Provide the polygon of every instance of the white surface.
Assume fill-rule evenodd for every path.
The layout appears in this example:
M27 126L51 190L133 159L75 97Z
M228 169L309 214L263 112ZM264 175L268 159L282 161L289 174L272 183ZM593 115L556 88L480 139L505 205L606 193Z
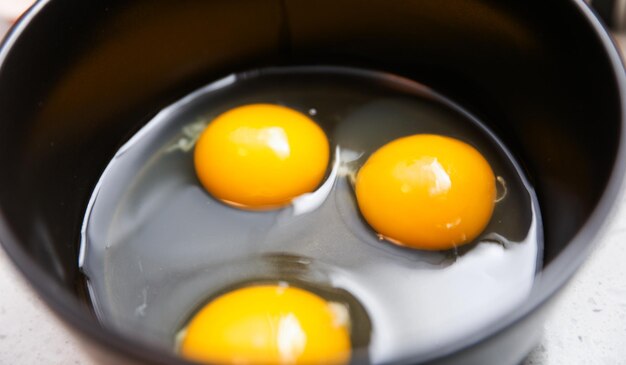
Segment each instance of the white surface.
M0 18L8 19L11 20L15 19L30 6L33 2L32 0L0 0Z
M563 364L590 365L615 365L626 364L626 190L619 199L619 209L613 220L609 224L605 235L590 258L560 298L545 326L543 342L529 357L524 365L559 365ZM37 296L9 261L4 252L0 248L0 364L4 364L101 365L107 363L94 360L85 350L73 334L68 331ZM10 2L21 3L17 0L0 0L0 11ZM626 38L622 36L617 40L626 45ZM0 33L5 29L0 22Z
M0 248L0 364L57 364L61 365L78 364L95 364L83 351L78 342L50 312L46 306L33 292L22 277L15 269L4 252Z
M544 337L540 346L533 351L524 365L558 365L562 364L591 365L615 365L626 364L626 194L622 193L619 210L608 228L607 232L594 251L589 259L566 289L544 326Z

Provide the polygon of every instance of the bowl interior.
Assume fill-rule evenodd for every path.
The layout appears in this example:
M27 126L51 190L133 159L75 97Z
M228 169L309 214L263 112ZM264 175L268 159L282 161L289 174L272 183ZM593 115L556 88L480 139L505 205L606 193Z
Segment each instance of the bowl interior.
M448 0L435 2L383 0L363 2L357 0L304 2L247 0L229 1L104 0L95 2L73 0L44 2L19 25L1 53L0 84L0 164L3 178L0 193L0 213L4 220L3 239L19 248L58 285L73 307L84 305L84 288L77 264L80 228L89 197L105 166L119 146L162 108L203 85L231 73L264 66L310 64L346 65L387 71L419 81L463 105L494 130L521 162L538 194L545 233L544 265L549 265L564 249L572 237L584 226L608 183L619 145L621 116L619 93L612 66L601 43L583 15L569 2L466 1Z

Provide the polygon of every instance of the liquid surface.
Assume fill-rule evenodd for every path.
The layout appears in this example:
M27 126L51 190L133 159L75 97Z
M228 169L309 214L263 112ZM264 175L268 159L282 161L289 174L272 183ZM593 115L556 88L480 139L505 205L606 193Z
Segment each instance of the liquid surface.
M351 308L353 355L376 363L430 352L462 340L502 318L526 298L541 265L542 233L536 196L515 161L495 136L462 109L424 86L389 74L332 67L302 67L269 69L232 75L195 92L161 112L120 149L107 168L95 190L84 221L79 265L85 274L94 308L102 324L174 351L177 334L209 299L240 283L285 281L302 287L321 288L318 295L342 302ZM452 136L475 147L487 159L500 184L492 219L475 241L455 251L422 251L400 247L380 239L361 217L355 199L353 183L356 172L376 149L397 138L422 133ZM281 104L309 115L326 132L331 148L330 165L322 184L315 192L303 195L284 208L265 211L245 211L225 205L208 194L197 179L193 164L193 146L200 133L214 117L235 107L255 103Z

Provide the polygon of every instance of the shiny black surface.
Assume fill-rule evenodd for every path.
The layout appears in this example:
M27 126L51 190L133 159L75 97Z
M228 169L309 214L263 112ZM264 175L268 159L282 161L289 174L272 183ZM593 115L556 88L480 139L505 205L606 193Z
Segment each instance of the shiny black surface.
M213 0L40 1L8 38L0 54L0 214L0 239L8 252L52 306L73 324L117 349L149 360L168 359L100 329L83 301L82 282L76 267L80 227L87 201L101 172L120 145L157 111L196 88L231 72L273 65L302 64L334 64L386 70L424 83L463 105L489 125L515 154L536 187L542 209L545 233L545 274L527 304L507 322L448 351L466 350L435 363L516 363L532 345L541 313L534 310L563 285L583 259L609 210L624 168L623 69L608 38L582 1L389 1ZM442 357L443 353L433 353L428 358Z

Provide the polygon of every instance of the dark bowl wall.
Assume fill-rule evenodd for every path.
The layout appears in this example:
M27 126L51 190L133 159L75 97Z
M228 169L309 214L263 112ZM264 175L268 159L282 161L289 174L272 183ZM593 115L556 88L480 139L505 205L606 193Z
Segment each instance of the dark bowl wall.
M556 258L592 212L608 181L619 143L621 118L620 99L614 65L581 8L582 2L567 1L361 0L215 0L91 0L38 2L38 9L19 25L1 53L0 84L0 164L2 179L0 190L0 232L10 254L35 263L49 276L56 291L46 294L60 297L68 313L85 303L82 282L77 266L80 226L91 191L116 149L159 110L198 87L232 72L271 65L302 64L337 64L385 70L422 82L470 109L502 138L525 168L537 190L544 220L546 265Z

